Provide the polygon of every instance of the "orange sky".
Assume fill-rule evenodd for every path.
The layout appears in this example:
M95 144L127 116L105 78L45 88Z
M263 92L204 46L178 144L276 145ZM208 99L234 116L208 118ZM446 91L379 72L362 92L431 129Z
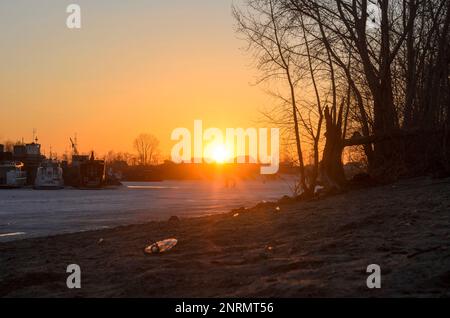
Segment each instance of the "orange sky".
M192 128L194 119L203 119L205 127L252 127L260 117L258 110L268 106L270 100L260 88L249 85L256 80L257 73L251 64L251 57L242 49L245 45L234 32L230 0L165 0L106 1L16 0L0 2L0 24L2 75L0 79L0 142L9 139L31 141L33 128L37 129L40 141L47 152L51 148L61 154L70 148L69 137L77 133L80 151L96 150L100 155L110 150L132 152L132 140L141 133L152 133L160 139L163 153L168 153L173 143L169 140L172 129L179 127ZM77 2L82 8L82 30L70 30L65 27L66 5Z

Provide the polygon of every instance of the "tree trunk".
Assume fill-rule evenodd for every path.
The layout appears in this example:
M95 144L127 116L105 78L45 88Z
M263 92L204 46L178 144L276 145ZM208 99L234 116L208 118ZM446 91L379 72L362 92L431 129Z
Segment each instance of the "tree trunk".
M342 154L344 147L344 143L342 137L342 106L338 114L336 114L336 108L329 109L327 106L324 113L326 124L326 135L325 133L326 140L321 166L322 177L325 187L329 190L340 190L345 186L346 182L342 159Z

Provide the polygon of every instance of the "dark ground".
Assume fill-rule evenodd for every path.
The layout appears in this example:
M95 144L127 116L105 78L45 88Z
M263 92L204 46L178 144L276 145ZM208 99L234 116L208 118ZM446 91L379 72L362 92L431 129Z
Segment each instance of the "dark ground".
M152 223L98 231L26 240L0 244L0 297L269 297L450 297L450 180L413 179L392 185L354 191L317 201L280 205L280 211L270 204L257 208L223 215L183 220L176 222ZM144 255L143 249L150 241L176 237L180 243L168 253L155 256ZM66 286L66 266L74 263L80 265L82 273L82 289L69 291ZM369 264L380 264L382 272L382 289L370 291L366 286L366 269Z

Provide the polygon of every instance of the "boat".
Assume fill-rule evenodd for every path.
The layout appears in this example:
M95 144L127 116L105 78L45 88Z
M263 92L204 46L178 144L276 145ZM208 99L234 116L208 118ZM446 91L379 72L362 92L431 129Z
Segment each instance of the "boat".
M38 168L37 171L34 188L40 190L50 190L63 189L64 187L63 170L59 164L56 160L49 159L43 161Z
M4 145L0 145L0 188L18 188L22 187L26 184L27 176L26 172L22 170L24 166L23 163L13 160L13 156L12 152L4 152Z
M112 167L107 168L106 179L105 181L107 186L122 186L122 180L123 176L122 172L118 171L119 172L115 172Z
M106 187L105 165L105 161L96 159L92 151L90 156L86 155L80 155L78 152L76 142L71 139L72 147L73 150L71 163L63 162L63 168L65 184L74 187L82 189L100 189Z
M7 189L20 188L25 186L27 179L27 175L25 171L22 171L24 165L20 162L10 161L0 161L0 188Z
M13 150L13 158L15 161L22 162L24 166L23 170L27 172L27 185L34 185L37 174L37 171L40 165L45 158L41 153L41 146L38 142L37 136L32 143L28 143L26 144L22 143L14 145Z
M105 160L97 160L94 156L94 152L92 152L90 158L80 163L79 168L80 181L79 186L81 188L90 189L94 189L103 188L105 185Z

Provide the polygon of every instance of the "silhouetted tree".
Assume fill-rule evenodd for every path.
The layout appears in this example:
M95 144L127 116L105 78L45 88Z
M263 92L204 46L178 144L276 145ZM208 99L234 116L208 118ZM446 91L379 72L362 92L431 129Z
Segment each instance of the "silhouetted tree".
M382 179L392 179L404 174L414 174L441 169L450 170L450 140L449 136L450 102L450 1L444 0L248 0L246 13L236 14L240 31L246 34L249 43L257 44L263 41L266 45L259 45L261 55L257 55L259 68L268 71L267 77L278 80L287 78L286 87L295 93L304 92L309 82L316 100L312 103L298 98L290 98L290 102L295 101L291 114L296 125L300 125L306 133L312 136L314 150L320 148L320 118L325 118L326 128L321 167L322 179L334 186L342 184L342 152L345 146L363 145L370 171L376 177ZM313 120L317 134L311 133L312 126L304 116L309 103L318 109ZM281 77L278 70L285 70L285 76ZM274 67L266 68L270 61Z
M152 164L153 163L157 163L159 152L159 140L154 136L150 134L140 134L134 141L133 145L138 154L139 164L144 165Z

